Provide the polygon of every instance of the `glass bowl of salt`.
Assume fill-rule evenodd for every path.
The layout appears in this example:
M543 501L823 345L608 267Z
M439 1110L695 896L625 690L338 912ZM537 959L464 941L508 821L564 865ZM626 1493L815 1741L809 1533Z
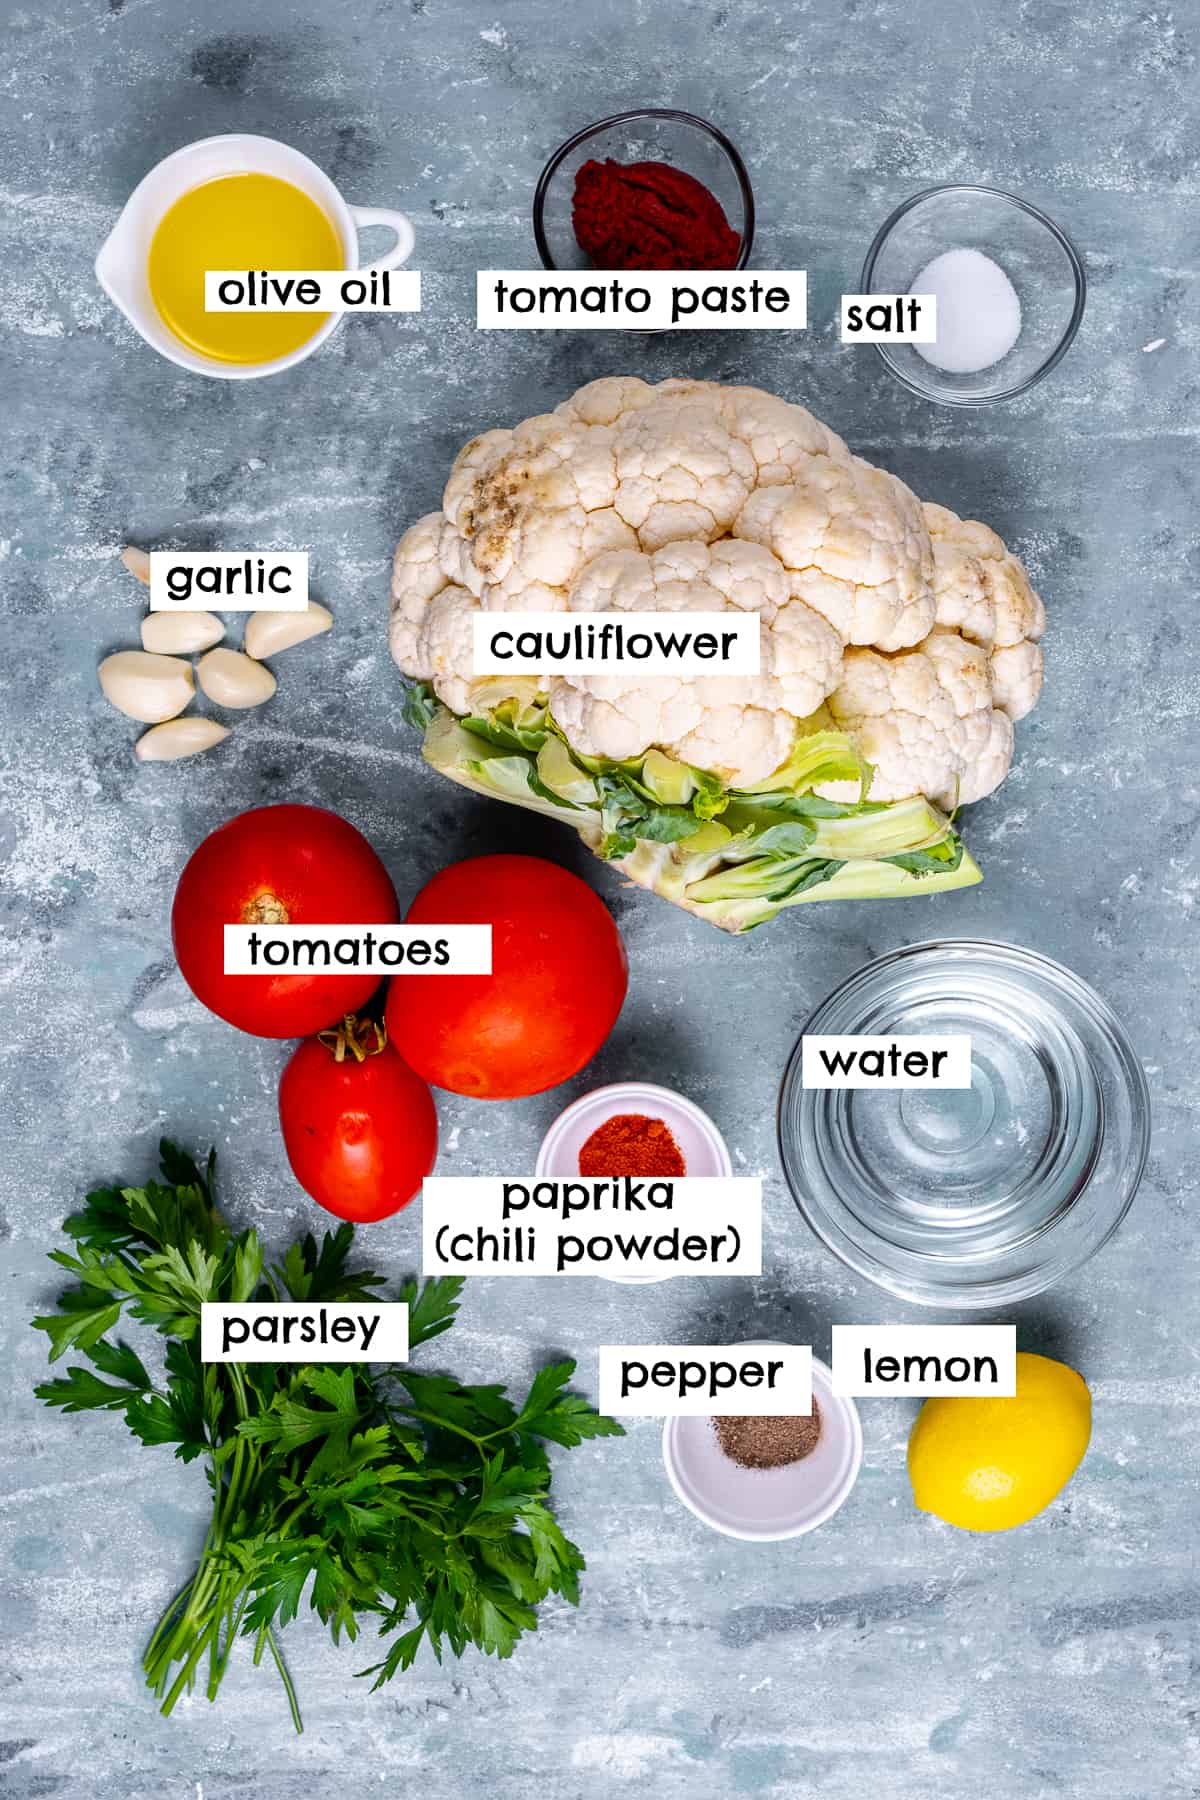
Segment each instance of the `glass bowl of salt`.
M958 406L989 404L1012 399L1046 376L1066 353L1082 320L1087 292L1083 262L1064 232L1048 216L1017 196L984 186L950 184L920 192L899 206L880 228L868 252L860 284L862 293L883 295L934 294L937 300L937 335L934 343L878 342L875 347L893 374L911 391L938 404Z

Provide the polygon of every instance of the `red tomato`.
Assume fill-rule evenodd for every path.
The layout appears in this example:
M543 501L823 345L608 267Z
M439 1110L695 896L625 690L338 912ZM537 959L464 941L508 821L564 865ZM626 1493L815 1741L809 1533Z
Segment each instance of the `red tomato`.
M512 1098L540 1092L567 1080L592 1058L612 1030L627 990L627 963L621 938L604 904L580 879L548 861L522 855L495 855L461 861L440 872L420 892L406 915L410 924L489 923L492 927L492 974L488 976L399 974L391 980L387 1006L387 1031L402 1055L427 1081L452 1092L484 1098Z
M287 1038L309 1034L364 1006L379 985L379 976L346 970L331 974L224 974L223 928L225 924L290 923L314 925L397 923L401 914L386 870L363 836L346 821L328 810L304 805L274 805L243 812L209 835L191 856L177 885L172 914L172 935L179 969L195 996L214 1013L239 1029L260 1037Z
M389 1217L412 1201L436 1161L438 1128L432 1093L380 1032L378 1049L373 1026L358 1026L359 1043L370 1049L361 1062L349 1053L339 1062L327 1041L334 1033L309 1038L295 1050L284 1071L279 1090L280 1121L289 1161L300 1186L325 1210L346 1221L367 1222ZM343 1030L356 1029L352 1019Z

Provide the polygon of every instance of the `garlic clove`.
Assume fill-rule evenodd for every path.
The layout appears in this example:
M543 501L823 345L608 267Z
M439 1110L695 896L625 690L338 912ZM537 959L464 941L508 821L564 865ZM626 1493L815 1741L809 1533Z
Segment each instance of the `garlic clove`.
M210 650L197 664L197 678L204 693L217 704L234 709L250 708L269 700L276 691L276 679L267 667L244 653L224 648Z
M104 658L98 669L100 685L107 699L125 715L141 722L152 724L171 719L184 710L195 694L191 665L179 658L140 651L122 651Z
M213 747L229 735L229 729L212 719L197 714L157 724L139 738L133 751L138 760L156 762L176 760L194 755Z
M147 586L150 582L150 564L148 552L138 547L126 545L121 552L121 559L128 571Z
M224 624L214 614L204 611L159 611L149 613L141 623L142 647L151 652L187 655L201 652L220 642L225 634Z
M253 613L247 622L243 647L246 653L256 659L269 658L332 628L332 614L320 603L310 602L305 612L260 611Z

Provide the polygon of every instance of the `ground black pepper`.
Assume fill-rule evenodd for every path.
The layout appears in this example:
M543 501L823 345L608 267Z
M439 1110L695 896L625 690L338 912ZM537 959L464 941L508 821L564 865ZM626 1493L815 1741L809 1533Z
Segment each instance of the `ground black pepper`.
M821 1434L821 1416L818 1404L814 1399L811 1414L806 1416L730 1416L716 1418L712 1421L720 1447L729 1458L743 1468L760 1470L781 1467L803 1460L815 1449Z

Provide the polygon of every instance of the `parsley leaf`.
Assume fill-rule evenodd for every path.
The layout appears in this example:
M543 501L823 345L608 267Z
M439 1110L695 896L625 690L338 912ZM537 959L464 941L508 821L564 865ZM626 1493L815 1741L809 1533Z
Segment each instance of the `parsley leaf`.
M409 1305L409 1351L449 1329L455 1321L462 1289L465 1284L463 1277L449 1276L427 1279L419 1292L416 1278L411 1279L400 1288L398 1298Z

